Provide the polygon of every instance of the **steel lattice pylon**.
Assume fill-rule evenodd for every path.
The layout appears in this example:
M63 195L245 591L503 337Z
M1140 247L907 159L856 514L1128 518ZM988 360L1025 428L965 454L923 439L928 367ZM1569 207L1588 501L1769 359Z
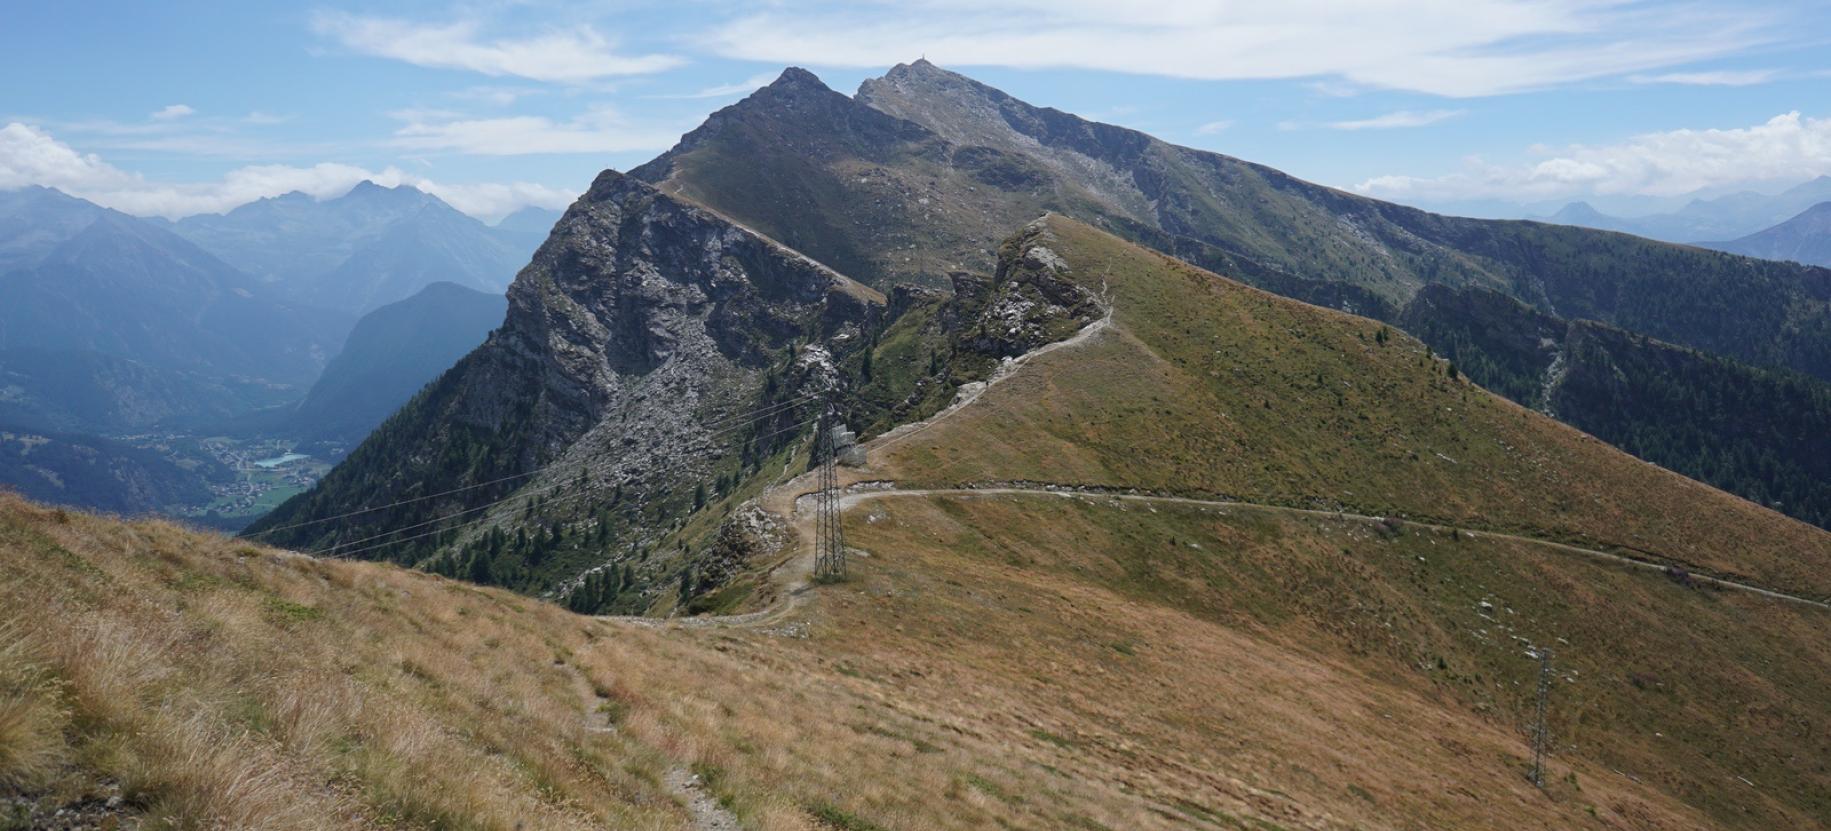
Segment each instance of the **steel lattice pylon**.
M816 580L837 580L845 578L847 569L841 510L838 491L836 465L838 450L837 434L841 429L833 412L830 408L820 420L814 450L818 465L816 506L815 573Z

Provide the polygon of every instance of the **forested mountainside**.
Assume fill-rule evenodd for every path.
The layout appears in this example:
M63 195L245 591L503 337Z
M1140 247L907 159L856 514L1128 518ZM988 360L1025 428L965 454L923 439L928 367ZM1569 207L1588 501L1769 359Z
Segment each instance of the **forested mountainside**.
M299 437L304 448L314 451L353 447L418 392L482 342L503 319L507 300L501 295L479 292L454 283L431 283L412 297L376 309L358 321L342 348L281 428Z
M217 465L207 470L184 469L161 453L94 436L47 431L0 424L0 490L11 490L37 501L123 515L135 516L158 512L171 506L208 500L206 482L230 475Z
M1564 321L1494 292L1433 286L1422 290L1397 321L1434 348L1470 379L1519 403L1552 415L1635 455L1821 527L1831 523L1831 387L1797 373L1757 368L1589 321Z

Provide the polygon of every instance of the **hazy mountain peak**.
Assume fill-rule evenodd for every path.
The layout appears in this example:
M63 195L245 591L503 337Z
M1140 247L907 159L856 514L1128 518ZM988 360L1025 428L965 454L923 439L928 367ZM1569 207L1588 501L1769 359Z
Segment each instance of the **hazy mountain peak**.
M505 231L538 233L544 236L563 215L563 211L533 205L529 205L510 213L497 222L493 227Z
M1812 265L1831 266L1831 200L1813 205L1785 221L1764 230L1727 242L1701 244L1724 251L1767 259L1791 261Z
M390 187L380 185L366 178L358 183L342 196L330 201L335 203L352 204L373 203L393 206L436 205L449 208L446 203L434 196L407 184L403 184Z
M1610 221L1614 219L1602 213L1587 201L1573 201L1565 205L1552 215L1551 221L1559 223L1581 225L1596 227L1593 223L1604 221Z
M393 192L394 189L381 186L369 179L363 179L346 192L345 197L377 195Z

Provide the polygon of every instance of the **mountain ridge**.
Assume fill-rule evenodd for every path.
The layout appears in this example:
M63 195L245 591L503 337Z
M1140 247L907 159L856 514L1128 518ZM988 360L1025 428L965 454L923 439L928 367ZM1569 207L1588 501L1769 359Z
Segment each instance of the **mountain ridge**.
M407 184L387 188L365 179L340 196L319 200L298 191L245 204L222 214L199 214L171 223L175 232L254 276L288 299L339 310L355 316L409 296L438 279L456 282L481 291L501 292L541 239L525 232L496 229Z
M1562 316L1590 318L1741 360L1831 378L1831 271L1732 258L1691 248L1540 223L1444 217L1311 184L1270 168L1218 154L1170 145L1142 133L1023 103L977 82L926 63L899 66L849 99L800 69L715 114L673 148L629 174L706 205L872 284L914 282L937 286L947 270L989 270L992 250L1009 230L1049 210L1077 217L1193 263L1299 299L1390 320L1418 287L1430 282L1495 289ZM994 144L955 145L944 132ZM933 128L896 116L900 113L931 122Z

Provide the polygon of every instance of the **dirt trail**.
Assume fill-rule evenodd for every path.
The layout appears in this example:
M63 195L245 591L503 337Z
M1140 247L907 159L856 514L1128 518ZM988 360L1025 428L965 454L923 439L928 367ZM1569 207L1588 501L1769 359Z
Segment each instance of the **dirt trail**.
M949 496L1045 496L1089 500L1105 500L1253 510L1359 521L1371 523L1379 522L1386 518L1349 512L1298 508L1236 500L1209 500L1185 497L1110 493L1093 490L1077 490L1071 487L1053 488L986 487L980 488L881 489L843 494L840 501L841 508L854 506L866 500L880 498ZM1467 536L1509 540L1664 573L1668 564L1621 554L1526 536L1410 520L1405 520L1405 525L1445 532L1454 531ZM1810 598L1731 579L1691 573L1688 579L1780 600L1831 610L1831 602Z
M742 827L734 814L722 805L712 796L699 776L684 768L672 768L664 775L664 784L669 791L686 803L695 831L741 831Z

